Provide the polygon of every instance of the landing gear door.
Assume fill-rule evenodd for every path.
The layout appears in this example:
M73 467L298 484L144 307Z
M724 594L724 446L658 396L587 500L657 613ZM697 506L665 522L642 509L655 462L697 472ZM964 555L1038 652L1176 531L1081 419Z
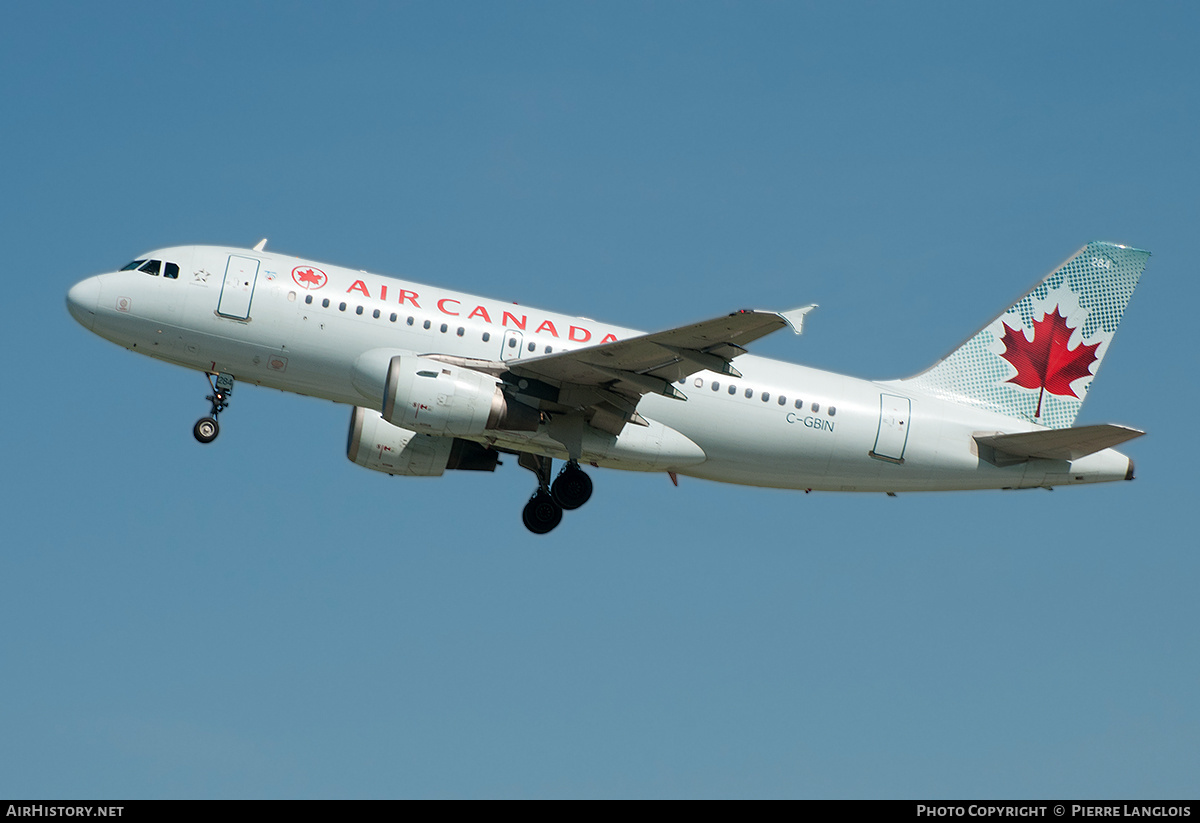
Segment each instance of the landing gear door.
M907 398L882 393L879 425L874 448L869 452L870 456L891 462L902 463L910 427L911 401Z
M227 266L217 310L218 314L234 319L249 320L251 303L259 267L259 260L237 255L230 255Z

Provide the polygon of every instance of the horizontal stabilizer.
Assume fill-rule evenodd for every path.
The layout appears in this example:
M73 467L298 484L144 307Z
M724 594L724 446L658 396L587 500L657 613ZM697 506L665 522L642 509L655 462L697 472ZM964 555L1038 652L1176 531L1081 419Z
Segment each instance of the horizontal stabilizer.
M977 434L973 437L980 446L989 447L1009 458L1006 462L1017 462L1031 458L1073 460L1115 446L1144 434L1141 430L1112 424L1086 426L1051 430L1043 430L1006 434Z

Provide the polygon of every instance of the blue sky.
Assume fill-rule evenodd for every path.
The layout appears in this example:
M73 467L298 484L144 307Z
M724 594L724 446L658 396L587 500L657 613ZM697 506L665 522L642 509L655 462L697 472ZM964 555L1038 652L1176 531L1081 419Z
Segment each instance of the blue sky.
M10 367L2 437L4 550L0 553L0 796L84 797L771 796L806 797L1196 797L1200 784L1194 470L1186 433L1196 404L1195 261L1200 12L1187 4L615 3L10 4L0 31L1 232L10 261L2 338ZM906 377L940 357L1088 240L1127 242L1155 254L1078 422L1132 424L1150 433L1126 447L1139 466L1137 482L1043 492L874 495L799 494L598 470L595 497L548 538L532 539L519 520L533 477L509 460L495 474L392 479L345 460L346 408L262 389L238 388L216 445L196 445L189 428L206 409L204 377L126 352L77 326L62 303L69 285L156 247L187 243L251 245L264 236L279 251L653 331L741 308L820 304L800 338L780 334L754 344L754 352L864 377Z

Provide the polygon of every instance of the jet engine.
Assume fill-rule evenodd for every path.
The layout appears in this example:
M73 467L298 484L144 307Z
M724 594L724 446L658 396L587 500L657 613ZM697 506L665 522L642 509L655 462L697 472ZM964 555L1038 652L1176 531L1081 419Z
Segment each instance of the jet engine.
M414 355L398 355L390 358L384 392L383 418L395 426L430 435L477 435L489 430L536 431L540 421L539 411L509 397L503 390L501 382L487 374Z
M369 469L393 475L418 476L441 476L445 470L463 470L494 471L499 462L498 453L472 441L419 433L392 425L374 410L357 407L352 411L347 447L347 456L352 462Z

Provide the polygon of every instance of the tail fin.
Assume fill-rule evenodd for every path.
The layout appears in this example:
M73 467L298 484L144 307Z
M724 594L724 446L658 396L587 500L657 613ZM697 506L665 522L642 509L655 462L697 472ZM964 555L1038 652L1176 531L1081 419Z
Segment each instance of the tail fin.
M1113 337L1149 256L1148 252L1110 243L1094 242L1085 246L994 320L944 358L920 374L899 382L907 387L948 400L996 412L1051 428L1071 427Z

